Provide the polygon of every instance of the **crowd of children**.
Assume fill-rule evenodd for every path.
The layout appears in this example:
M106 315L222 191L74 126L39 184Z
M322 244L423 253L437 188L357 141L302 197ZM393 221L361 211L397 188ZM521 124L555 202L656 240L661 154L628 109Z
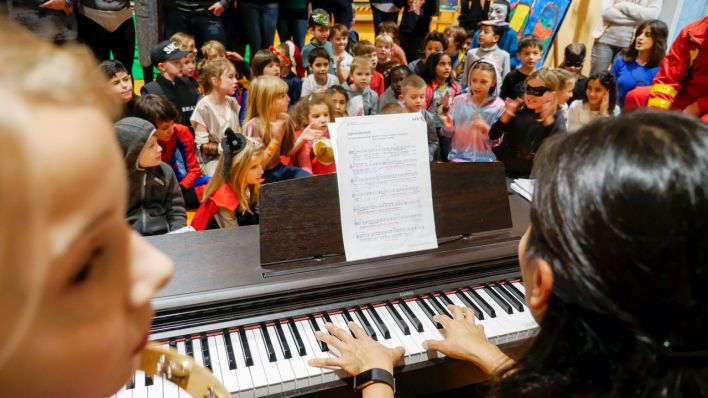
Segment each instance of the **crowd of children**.
M143 98L134 97L128 73L118 61L106 61L101 65L116 99L124 106L122 116L139 116L156 127L155 142L162 147L161 159L175 172L177 184L165 175L166 185L181 193L188 209L198 208L197 229L231 226L257 220L257 202L259 184L336 172L327 124L340 117L402 112L421 113L427 125L426 136L430 162L503 162L508 177L529 177L536 152L548 136L576 131L595 119L619 115L624 110L624 98L636 88L651 85L667 48L667 24L653 19L637 25L632 43L616 59L611 68L588 76L581 75L587 50L580 42L566 46L562 64L557 68L540 67L545 42L533 35L520 37L509 27L509 2L495 1L475 32L451 25L444 32L430 31L424 38L416 59L409 60L399 44L398 26L388 19L380 23L373 43L364 39L352 44L350 27L332 23L329 13L315 8L307 19L311 41L300 50L291 40L255 52L245 75L240 54L228 53L218 41L206 42L201 49L202 59L195 63L197 53L193 37L180 33L154 47L151 56L160 75L142 88ZM167 222L157 230L142 223L133 223L144 234L171 232L184 224L182 215L174 222L163 212ZM150 132L143 126L140 137L148 152L152 146ZM131 174L151 168L138 163L128 166ZM144 197L135 206L152 207ZM183 203L175 201L175 207L183 208ZM230 208L231 218L222 213Z

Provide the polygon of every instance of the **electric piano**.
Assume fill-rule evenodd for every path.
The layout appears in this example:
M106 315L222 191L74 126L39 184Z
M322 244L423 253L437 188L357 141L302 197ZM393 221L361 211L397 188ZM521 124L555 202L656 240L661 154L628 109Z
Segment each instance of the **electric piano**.
M195 360L212 370L234 397L295 396L354 396L347 380L337 371L308 367L307 360L331 355L329 347L315 339L314 332L330 321L346 330L347 321L357 322L371 336L386 346L403 346L407 354L396 369L397 397L421 396L484 381L484 375L473 365L421 348L422 340L443 338L431 316L447 312L447 303L472 307L488 338L514 357L519 355L538 329L526 305L517 257L518 241L528 225L529 204L521 197L507 193L499 165L492 166L471 166L475 178L460 189L458 171L446 165L433 165L433 186L439 249L346 263L341 249L341 230L333 227L338 221L338 205L330 203L315 222L304 217L268 222L271 202L277 208L296 206L298 193L285 186L263 193L261 200L261 225L148 238L150 242L170 255L176 265L175 279L152 301L156 311L150 339L193 356ZM117 393L117 397L174 397L187 396L171 383L137 372L131 381ZM330 201L333 175L307 179ZM446 184L435 183L455 177L455 195L443 196ZM471 233L453 234L454 224L461 219L474 221L462 229ZM319 240L307 241L307 236L322 235L312 229L326 232ZM296 190L314 192L300 184ZM286 230L278 230L274 225L287 225ZM467 187L476 193L472 198L466 191ZM264 230L268 230L269 240L264 240ZM321 255L307 256L313 250Z

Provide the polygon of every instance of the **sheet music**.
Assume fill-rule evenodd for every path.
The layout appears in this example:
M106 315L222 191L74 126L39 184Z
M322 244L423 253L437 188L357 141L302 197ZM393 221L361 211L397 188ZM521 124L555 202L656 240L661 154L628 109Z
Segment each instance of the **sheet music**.
M350 261L422 250L437 248L428 155L427 127L421 113L402 114L339 118L329 127L330 135L333 139L337 168L341 220L346 259Z
M531 179L514 179L510 186L511 189L519 194L523 197L530 202L532 201L534 188L535 184L535 180Z

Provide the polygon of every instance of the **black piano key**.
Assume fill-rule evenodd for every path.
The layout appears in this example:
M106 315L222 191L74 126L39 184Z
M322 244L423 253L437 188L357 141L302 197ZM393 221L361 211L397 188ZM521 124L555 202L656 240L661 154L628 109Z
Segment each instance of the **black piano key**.
M177 343L175 339L174 338L170 338L168 342L169 347L175 349L176 349Z
M484 300L474 289L470 287L467 291L472 300L476 302L491 318L496 318L496 312L493 307Z
M269 360L269 362L276 362L277 359L276 354L266 325L263 321L260 325L260 331L264 341L265 345L266 352Z
M488 294L500 307L505 312L509 314L513 314L512 306L508 303L488 284L484 284L484 292Z
M447 305L454 305L454 304L450 298L448 297L446 293L442 292L440 292L438 298L444 303L446 308L447 308Z
M520 312L524 312L523 304L520 302L510 293L500 285L496 283L491 284L492 288L498 293L515 309Z
M292 355L285 335L281 325L280 321L275 321L275 326L276 334L282 350L285 359L291 359Z
M233 347L233 343L232 342L230 333L227 329L223 329L222 332L225 344L227 355L228 365L230 370L233 370L237 368Z
M200 336L200 340L202 353L202 357L204 366L208 368L209 370L213 370L212 367L209 348L208 347L208 338L206 334L201 332Z
M457 289L456 293L455 293L458 298L465 304L465 306L472 308L478 320L482 320L484 319L484 315L482 311L480 309L468 296L464 294L461 290Z
M145 373L145 378L144 383L145 381L145 386L150 386L154 384L153 376L146 374Z
M433 317L438 314L425 302L425 301L422 297L418 296L415 298L417 298L416 302L424 312L429 318L432 323L434 324L437 329L442 329L442 325L433 320Z
M134 389L135 387L135 373L131 378L129 382L126 385L126 389Z
M247 367L251 367L254 363L249 344L247 338L246 332L244 328L239 328L238 331L239 339L242 350L244 357L244 361Z
M306 347L305 347L304 343L293 318L288 318L288 326L291 333L295 342L297 351L300 356L304 356L307 355Z
M407 318L418 332L422 333L424 329L423 330L423 325L421 321L417 318L415 314L406 303L404 300L400 300L399 305Z
M525 295L515 286L510 282L506 281L503 285L510 293L517 297L517 299L521 301L523 303L525 303Z
M410 335L410 329L408 325L403 318L390 301L385 304L387 310L392 318L404 335Z
M185 350L187 355L194 357L193 346L192 340L192 336L191 335L187 335L185 338Z
M376 332L370 323L367 318L359 308L355 308L355 313L360 322L361 325L369 336L374 340L378 340Z
M333 322L331 318L327 312L326 311L322 313L322 316L325 322L328 323L332 323L333 325Z
M443 315L447 315L448 317L452 318L452 315L448 310L445 305L441 302L439 298L434 296L431 293L428 297L428 300L432 306L433 306L435 311L439 314Z
M381 333L382 336L387 340L391 338L390 332L377 312L372 305L365 306L365 310L369 315Z
M348 324L348 322L354 322L354 321L351 315L347 309L346 308L342 308L344 309L341 309L342 316L344 317L346 323ZM355 336L353 331L347 326L347 331L348 329L349 333L353 338Z
M312 328L315 332L319 331L321 332L320 328L314 316L315 315L309 314L308 319ZM324 352L328 351L328 347L327 344L318 339L317 340L317 341L320 347L320 350Z

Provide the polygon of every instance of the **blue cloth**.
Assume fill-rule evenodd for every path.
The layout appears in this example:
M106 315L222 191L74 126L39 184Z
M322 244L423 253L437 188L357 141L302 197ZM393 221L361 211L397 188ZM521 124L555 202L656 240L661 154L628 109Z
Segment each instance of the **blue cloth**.
M251 53L251 58L257 50L268 48L269 45L273 44L278 18L278 3L259 3L239 2L238 8L246 35L248 43L252 46Z
M507 28L497 44L499 48L500 48L508 52L510 56L510 66L511 70L512 70L520 66L520 62L518 58L518 38L516 32L511 29L512 28ZM470 48L478 48L479 46L478 38L479 36L479 30L474 34ZM538 61L542 63L542 61Z
M276 166L269 170L266 170L263 174L263 184L265 184L293 179L297 179L302 178L309 177L312 175L304 170L297 167L291 166L286 166L279 162Z
M612 73L617 79L617 89L618 93L617 100L617 104L624 109L624 100L628 92L637 87L648 86L652 85L652 82L658 71L659 65L650 68L640 65L635 61L627 63L622 56L618 56L615 61L612 68Z

